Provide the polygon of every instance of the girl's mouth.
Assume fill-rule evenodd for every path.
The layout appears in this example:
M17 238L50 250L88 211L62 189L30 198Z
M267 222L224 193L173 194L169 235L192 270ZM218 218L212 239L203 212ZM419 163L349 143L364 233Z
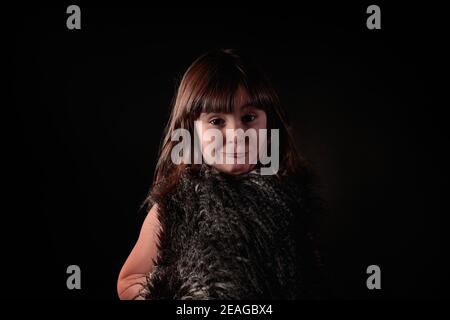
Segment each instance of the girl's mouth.
M244 152L246 153L225 153L225 155L226 157L239 158L245 157L248 153L249 152Z

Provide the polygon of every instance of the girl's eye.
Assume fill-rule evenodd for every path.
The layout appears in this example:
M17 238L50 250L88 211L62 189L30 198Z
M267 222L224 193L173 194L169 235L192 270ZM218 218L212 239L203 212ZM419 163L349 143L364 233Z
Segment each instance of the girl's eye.
M210 124L218 126L218 125L222 125L224 122L224 120L219 118L216 118L209 121Z
M252 114L247 114L249 115L244 115L246 116L242 117L242 121L245 122L250 122L256 119L256 116Z

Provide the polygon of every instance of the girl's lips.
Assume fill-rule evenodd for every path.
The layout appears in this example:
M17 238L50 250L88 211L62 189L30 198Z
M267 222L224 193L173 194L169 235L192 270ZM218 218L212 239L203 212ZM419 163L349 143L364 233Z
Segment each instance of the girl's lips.
M244 157L249 153L247 152L245 153L225 153L226 157L232 157L237 158Z

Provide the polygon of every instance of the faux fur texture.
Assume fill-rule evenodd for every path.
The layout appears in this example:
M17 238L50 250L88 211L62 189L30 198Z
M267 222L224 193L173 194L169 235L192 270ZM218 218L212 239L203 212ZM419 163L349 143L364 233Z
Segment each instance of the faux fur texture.
M198 172L188 169L183 173L176 187L163 199L151 199L152 203L158 202L160 208L158 215L163 231L159 234L160 246L154 269L147 276L147 282L140 294L144 299L288 299L313 298L311 290L313 275L316 265L314 248L311 244L309 219L314 210L310 203L310 191L299 181L295 181L285 176L281 183L275 175L264 176L255 171L239 176L233 176L222 173L204 163Z

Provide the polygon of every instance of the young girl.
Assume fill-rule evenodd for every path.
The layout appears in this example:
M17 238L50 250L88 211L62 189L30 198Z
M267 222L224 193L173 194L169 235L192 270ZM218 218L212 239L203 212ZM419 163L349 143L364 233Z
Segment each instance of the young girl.
M120 299L294 299L315 297L315 276L318 265L316 251L313 244L311 219L321 209L312 192L309 170L295 148L286 119L275 90L260 69L232 50L216 50L201 56L186 71L179 86L175 102L163 140L151 190L147 203L150 208L137 242L121 270L118 281L118 291ZM269 138L256 134L256 161L252 161L250 150L255 141L226 136L230 129L267 133ZM172 134L183 128L193 138L185 140L193 148L183 150L183 161L174 160L174 150L179 142ZM279 157L279 165L261 161L261 146L270 146L272 163ZM206 133L210 130L227 138L215 140L216 149L211 153L207 152L211 139ZM198 139L202 156L196 158L194 142ZM220 154L222 161L212 161L211 156ZM273 128L278 130L274 140ZM263 173L269 166L273 170Z

